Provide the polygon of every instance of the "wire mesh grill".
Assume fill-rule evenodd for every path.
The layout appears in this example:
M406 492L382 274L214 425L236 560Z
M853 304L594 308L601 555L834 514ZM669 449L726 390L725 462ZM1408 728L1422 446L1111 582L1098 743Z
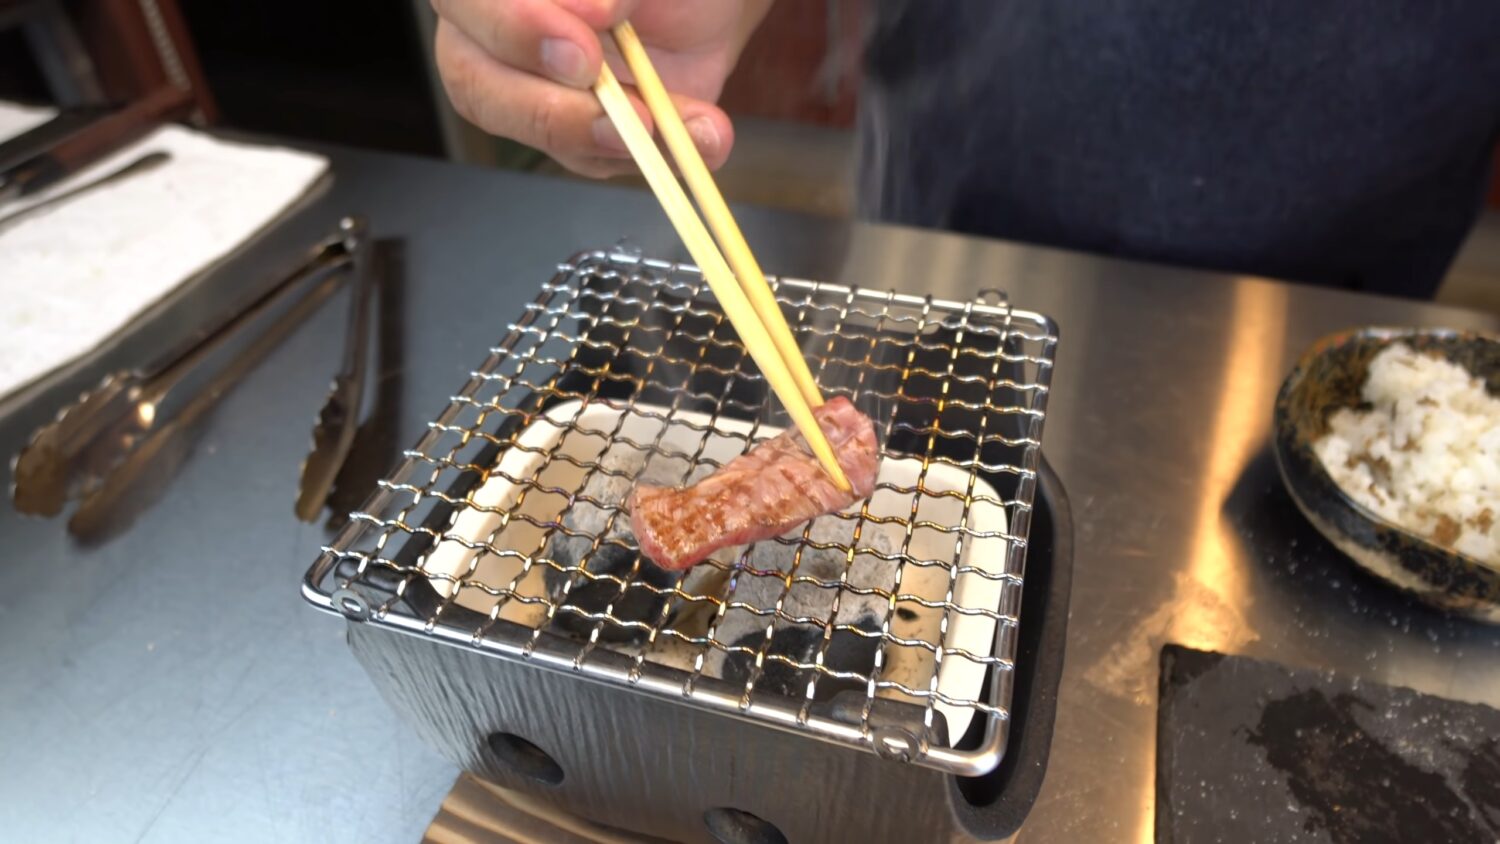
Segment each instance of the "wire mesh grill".
M685 573L666 573L639 556L622 502L635 480L678 484L695 480L790 424L695 268L601 250L564 263L397 469L309 570L303 592L313 604L357 620L566 671L942 770L977 775L995 767L1005 749L1026 550L1057 331L1044 316L1014 309L996 292L961 303L789 279L771 281L825 395L846 395L875 421L883 465L873 497L776 539L728 550Z

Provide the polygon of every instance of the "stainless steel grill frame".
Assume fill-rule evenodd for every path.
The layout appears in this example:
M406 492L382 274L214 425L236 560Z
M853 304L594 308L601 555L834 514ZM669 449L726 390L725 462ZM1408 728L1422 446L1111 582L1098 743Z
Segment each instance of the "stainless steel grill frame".
M921 459L917 485L887 489L912 497L912 518L896 521L909 543L914 529L940 530L955 537L951 559L914 559L901 549L891 590L872 590L888 607L879 633L833 622L840 599L858 586L800 575L800 549L789 571L763 571L716 561L729 579L723 595L703 596L638 581L639 561L627 577L559 564L536 550L509 549L474 540L446 533L482 479L495 476L498 453L527 447L516 439L555 400L598 402L691 427L753 442L761 425L782 420L722 312L705 299L706 284L695 267L609 250L583 253L561 267L389 478L312 565L302 591L313 605L359 622L547 668L942 771L973 776L994 769L1005 752L1024 566L1058 331L1043 315L1015 309L997 292L960 302L792 279L771 279L826 394L848 393L876 418L883 454ZM566 590L586 581L649 591L667 598L655 622L620 619L611 606L596 614L565 603ZM1000 573L961 564L964 543L980 535L967 524L970 507L979 500L1005 508L1007 553ZM916 518L929 467L942 463L969 475L959 524L937 524ZM561 612L575 614L592 627L583 642L501 620L500 611L510 601L544 605L548 624ZM839 631L876 639L874 668L867 674L838 670L827 665L828 641ZM822 629L822 645L810 662L768 652L771 626L779 622ZM919 648L935 663L928 688L909 687L880 675L892 648ZM938 690L938 668L944 660L968 660L983 667L989 677L980 696L955 698ZM942 614L936 641L906 639L891 633L891 618L901 603L917 603ZM950 620L957 615L983 615L997 624L993 649L983 654L946 642ZM719 621L733 609L766 618L767 637L756 649L716 639ZM1002 581L1002 599L996 607L966 607L953 602L956 580L969 572ZM795 583L834 591L833 608L825 619L791 615L782 604ZM458 542L473 552L467 575L453 577L424 570L425 554L439 541ZM951 747L935 708L940 703L977 712L983 733ZM945 568L949 591L940 603L901 591L909 567ZM704 658L714 649L754 660L748 680L741 686L703 674ZM803 699L756 693L756 684L774 662L808 679ZM753 422L748 436L683 422L676 415L687 403ZM550 566L569 577L559 599L518 592L521 578L535 566ZM673 608L691 602L711 605L714 619L702 636L690 636L666 623ZM735 600L735 589L747 576L782 579L781 598L770 608ZM692 672L654 664L653 650L667 636L701 649ZM521 559L523 571L508 583L486 583L472 576L484 553ZM818 696L819 684L835 681L864 685L859 706L829 707ZM456 608L454 598L463 589L480 589L496 601L487 619ZM505 478L530 494L588 500L580 490L545 487L533 476ZM853 559L863 525L891 522L865 507L854 519L854 541L835 547ZM555 446L538 453L544 464L566 459L589 475L611 470L564 454ZM645 633L642 644L611 645L600 637L610 627ZM975 491L980 476L1009 479L999 499ZM454 594L414 600L432 580L451 582ZM570 529L557 522L532 523L547 534ZM660 438L630 446L659 454ZM811 541L804 536L770 541L804 546ZM903 707L879 703L890 694L906 700ZM596 552L606 541L602 534L587 536ZM500 519L528 519L516 506Z

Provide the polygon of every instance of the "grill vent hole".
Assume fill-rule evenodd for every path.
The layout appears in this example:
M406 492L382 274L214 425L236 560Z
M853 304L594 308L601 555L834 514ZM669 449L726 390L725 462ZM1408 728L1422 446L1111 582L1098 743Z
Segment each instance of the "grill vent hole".
M704 822L713 838L722 844L789 844L786 836L774 825L753 814L732 808L722 807L710 809L704 813Z
M556 786L564 780L564 772L560 765L547 753L535 744L515 734L504 732L495 732L488 737L487 744L499 761L513 772L550 786Z

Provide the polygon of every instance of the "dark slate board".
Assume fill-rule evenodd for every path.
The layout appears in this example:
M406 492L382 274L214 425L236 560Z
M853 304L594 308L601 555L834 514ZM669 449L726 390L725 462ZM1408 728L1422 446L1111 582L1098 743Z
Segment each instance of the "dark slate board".
M1291 669L1272 663L1167 645L1162 651L1157 740L1156 841L1177 844L1197 842L1469 842L1500 841L1500 710L1322 672Z

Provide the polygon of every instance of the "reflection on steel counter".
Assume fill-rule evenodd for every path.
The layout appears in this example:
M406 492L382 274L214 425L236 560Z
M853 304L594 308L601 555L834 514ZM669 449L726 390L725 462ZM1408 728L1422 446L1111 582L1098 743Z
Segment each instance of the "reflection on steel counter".
M303 592L313 603L350 619L352 647L391 700L460 766L511 787L531 790L598 821L670 838L702 837L706 815L720 809L749 813L795 840L862 840L874 834L995 836L1034 799L1050 730L1050 698L1060 667L1060 632L1049 661L1036 643L1064 622L1063 558L1040 559L1039 595L1023 575L1028 545L1066 547L1066 540L1033 532L1066 523L1065 514L1040 511L1040 438L1058 333L1046 318L999 304L947 302L788 280L777 286L828 392L847 396L881 426L882 460L874 496L846 512L819 517L794 535L723 551L686 573L662 573L640 559L621 504L638 476L685 479L715 469L787 424L769 411L765 385L691 268L595 252L563 268L398 469L310 570ZM903 818L828 811L851 791L894 803L920 791L932 797ZM1008 742L1027 749L1037 781L1008 794L993 784L1015 772ZM622 778L599 743L613 744L622 764L669 755ZM951 810L943 794L956 782L971 800ZM1053 508L1062 500L1054 479L1042 493ZM1029 708L1035 736L1015 735ZM1022 589L1037 619L1021 623Z

